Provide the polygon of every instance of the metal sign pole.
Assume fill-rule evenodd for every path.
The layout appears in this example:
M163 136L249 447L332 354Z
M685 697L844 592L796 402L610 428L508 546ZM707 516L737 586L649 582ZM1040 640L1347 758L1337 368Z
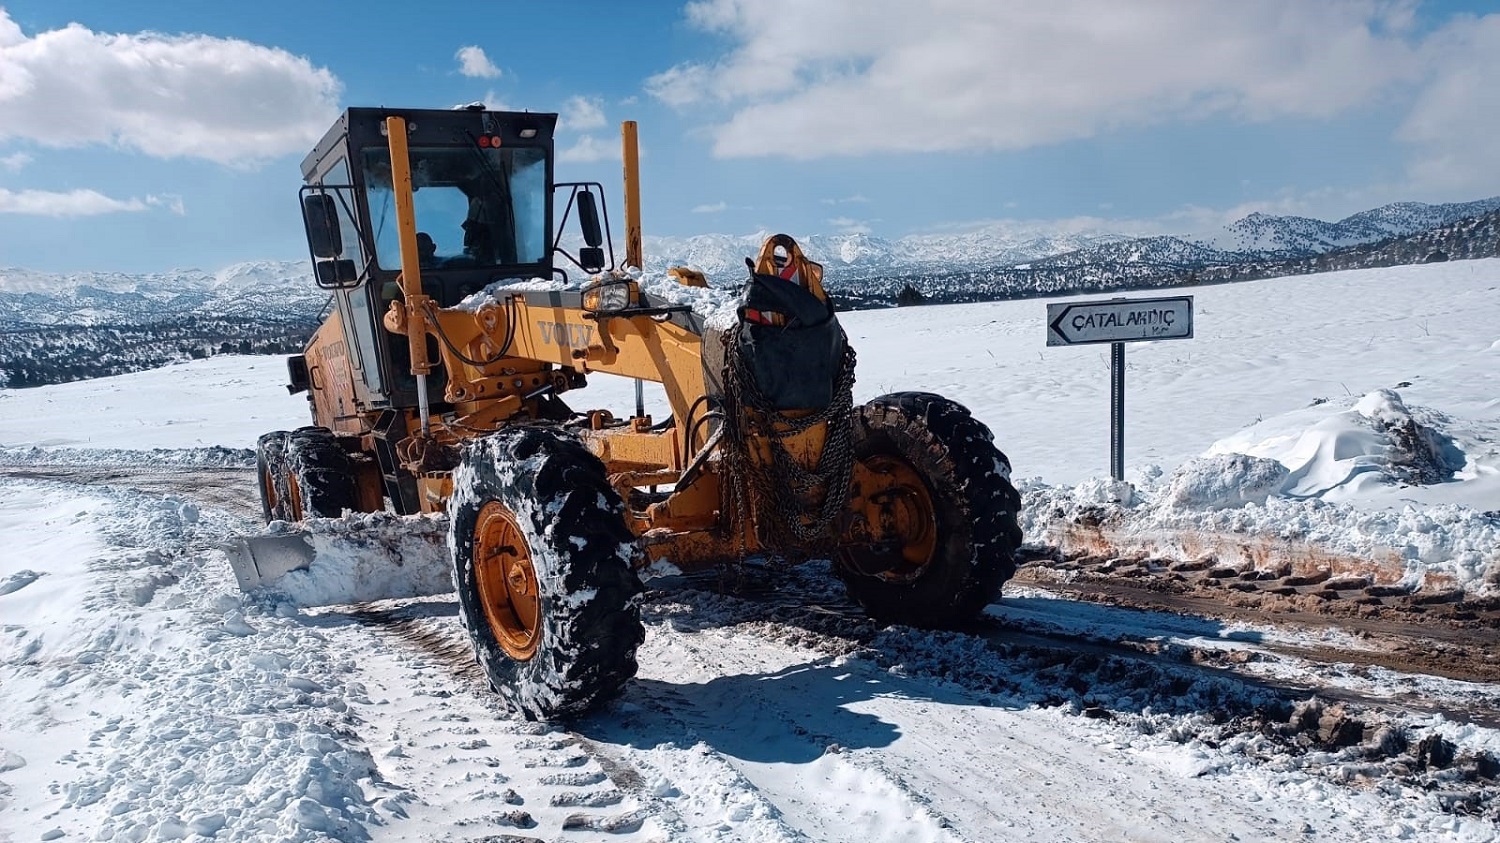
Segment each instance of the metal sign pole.
M1111 404L1110 455L1111 477L1118 482L1124 480L1124 440L1125 368L1125 343L1114 341L1111 345Z
M1047 346L1068 346L1109 343L1111 347L1110 474L1115 481L1124 481L1125 343L1193 338L1193 299L1189 295L1160 298L1119 298L1107 300L1055 303L1047 305Z

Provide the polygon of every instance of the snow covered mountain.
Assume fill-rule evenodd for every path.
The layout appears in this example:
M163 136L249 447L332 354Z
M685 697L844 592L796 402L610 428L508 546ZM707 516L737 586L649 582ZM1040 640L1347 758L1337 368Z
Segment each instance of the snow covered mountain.
M893 240L862 233L795 235L809 256L825 265L826 279L833 284L867 278L949 270L977 270L1012 266L1043 258L1130 240L1126 236L1102 232L1060 233L1035 226L997 223L950 234L916 234ZM738 277L743 271L744 259L755 255L770 231L760 231L747 235L706 234L683 238L662 237L646 239L648 269L685 265L704 271L711 278L726 276Z
M1253 213L1215 233L1186 238L1201 245L1229 252L1282 254L1289 257L1313 255L1344 247L1369 243L1395 236L1401 236L1449 224L1465 218L1478 216L1500 209L1500 196L1472 202L1433 205L1415 202L1394 203L1358 213L1334 223L1298 216L1283 216Z
M0 268L0 330L45 326L142 325L190 315L256 319L273 323L300 320L319 312L329 295L312 284L307 261L259 261L232 265L213 273L191 268L141 275L107 272L53 274L13 268Z

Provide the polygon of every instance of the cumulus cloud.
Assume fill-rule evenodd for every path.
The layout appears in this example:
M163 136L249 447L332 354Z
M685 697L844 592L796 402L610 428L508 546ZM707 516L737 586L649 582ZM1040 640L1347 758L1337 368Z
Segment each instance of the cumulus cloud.
M595 97L574 96L566 101L561 112L561 127L571 131L583 131L603 127L606 122L601 98Z
M176 194L163 194L159 195L151 195L146 198L146 204L153 207L161 207L178 216L182 216L186 214L184 202L181 196Z
M34 160L30 155L24 152L19 152L0 157L0 169L4 169L11 172L17 172L24 168Z
M123 200L113 198L91 189L79 189L63 192L35 190L11 191L0 187L0 213L53 217L74 217L99 215L112 213L145 211L152 205L161 204L160 197L149 197L145 200L134 198ZM176 203L180 209L181 203L179 198Z
M247 167L282 154L304 151L326 130L338 112L339 83L332 73L288 52L240 40L199 35L123 34L97 33L78 24L29 36L0 8L0 140L20 137L51 148L108 143L163 158L193 157Z
M869 234L873 231L868 221L855 219L848 217L836 217L827 220L827 223L841 233L848 234Z
M469 45L460 48L455 54L455 58L459 63L459 72L466 77L494 79L501 77L501 70L491 62L483 49L477 46Z
M1413 106L1399 136L1417 152L1414 176L1429 181L1460 179L1480 166L1493 167L1500 139L1500 17L1458 17L1437 33L1416 26L1413 0L1259 0L1138 0L1129 4L1111 0L938 0L924 5L897 0L759 0L698 0L686 8L689 25L725 38L729 45L720 61L680 64L648 79L646 92L668 105L721 114L709 133L717 157L786 156L796 158L899 152L1016 150L1095 136L1124 128L1224 117L1245 121L1297 118L1325 119L1373 105Z
M728 209L727 202L719 201L719 202L708 204L703 204L696 206L691 209L691 213L706 214L719 213Z
M1433 35L1424 46L1424 55L1433 71L1395 137L1412 148L1408 175L1414 185L1469 196L1478 185L1498 188L1496 168L1500 158L1500 15L1492 15L1477 21L1459 20Z
M558 160L562 162L577 163L587 163L609 160L622 161L622 151L619 142L601 140L591 135L581 135L573 146L558 153ZM644 157L644 152L639 153Z

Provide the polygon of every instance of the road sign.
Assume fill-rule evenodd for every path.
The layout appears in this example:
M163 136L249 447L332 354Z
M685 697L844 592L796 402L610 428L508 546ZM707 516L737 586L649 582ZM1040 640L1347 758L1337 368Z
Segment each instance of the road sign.
M1051 346L1067 346L1100 343L1111 343L1110 469L1113 480L1122 481L1124 477L1125 351L1124 342L1192 338L1192 296L1148 299L1132 299L1122 298L1048 305L1046 345Z
M1123 298L1047 305L1047 346L1057 346L1191 338L1193 334L1192 296L1146 299L1127 299Z

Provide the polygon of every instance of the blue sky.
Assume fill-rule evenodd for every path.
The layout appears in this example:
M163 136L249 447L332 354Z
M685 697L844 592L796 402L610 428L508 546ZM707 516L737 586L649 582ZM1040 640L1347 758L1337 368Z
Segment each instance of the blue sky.
M1206 230L1255 210L1335 218L1392 200L1449 201L1500 195L1500 3L1403 0L931 0L711 0L681 2L220 2L0 0L0 265L50 270L148 271L304 256L295 201L300 157L347 105L445 107L478 99L510 108L562 112L559 174L618 185L618 121L641 122L646 234L863 231L886 237L996 225L1150 233Z

